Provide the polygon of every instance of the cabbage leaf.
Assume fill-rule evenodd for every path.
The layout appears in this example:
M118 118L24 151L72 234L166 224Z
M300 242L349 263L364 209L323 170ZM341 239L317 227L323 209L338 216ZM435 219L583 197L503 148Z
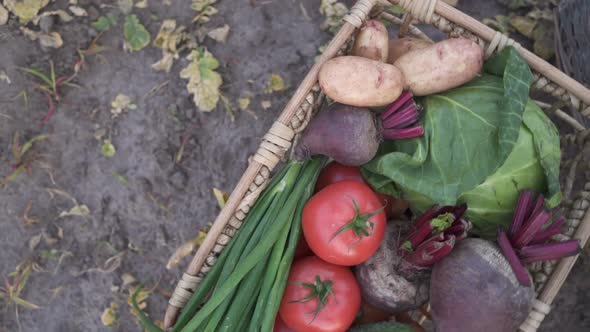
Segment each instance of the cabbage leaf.
M407 199L415 212L421 213L434 204L451 205L463 202L468 204L467 217L475 224L475 232L482 236L493 236L499 226L508 226L519 191L523 189L532 189L544 193L553 204L559 202L559 162L560 158L559 139L556 129L542 111L533 103L529 101L529 87L532 80L532 75L528 66L513 48L509 47L486 63L486 72L469 83L444 93L421 98L419 102L424 108L423 124L426 132L423 137L406 140L384 142L375 158L363 167L363 173L371 185L378 191Z

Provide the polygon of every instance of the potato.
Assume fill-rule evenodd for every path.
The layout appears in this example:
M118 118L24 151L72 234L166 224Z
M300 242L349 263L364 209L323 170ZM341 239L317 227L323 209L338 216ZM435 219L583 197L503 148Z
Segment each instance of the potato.
M395 61L394 65L402 72L405 79L405 88L409 88L415 96L422 96L437 93L459 86L473 79L480 71L483 65L483 50L476 44L470 40L463 38L454 38L442 41L425 48L411 51L405 54Z
M412 50L418 49L422 49L432 45L433 43L423 40L414 38L404 37L406 38L392 39L390 40L388 46L388 56L387 63L393 64L398 58Z
M397 99L401 94L404 86L403 77L400 71L395 66L357 56L340 56L327 61L320 69L319 76L319 83L324 93L329 97L335 101L343 104L360 107L373 107L386 105Z
M352 51L352 55L363 57L382 62L386 62L388 57L388 32L384 24L376 20L369 20L361 29L356 38Z

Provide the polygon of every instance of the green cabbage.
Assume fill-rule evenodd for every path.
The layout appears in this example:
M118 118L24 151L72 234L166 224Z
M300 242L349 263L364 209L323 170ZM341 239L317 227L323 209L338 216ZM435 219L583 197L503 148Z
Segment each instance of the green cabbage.
M421 138L384 142L375 158L362 168L364 175L376 190L407 199L415 212L421 213L434 204L451 205L465 202L468 206L466 217L474 224L474 231L482 237L493 237L499 227L508 227L519 192L525 189L532 189L545 194L549 205L556 205L561 198L559 183L560 146L558 132L552 123L528 96L532 76L528 67L513 48L509 48L486 64L486 73L465 85L442 94L427 96L418 101L424 108L424 119L425 135Z

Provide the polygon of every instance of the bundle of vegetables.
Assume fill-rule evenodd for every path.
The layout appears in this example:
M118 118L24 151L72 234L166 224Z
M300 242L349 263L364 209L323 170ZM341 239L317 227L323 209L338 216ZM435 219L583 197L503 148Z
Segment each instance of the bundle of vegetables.
M428 299L428 288L431 266L442 259L451 252L457 241L465 239L470 228L470 224L462 218L467 206L447 206L441 207L435 206L416 220L400 242L400 234L406 223L398 221L388 223L385 239L375 254L370 258L355 268L356 275L361 285L363 299L372 305L382 310L390 312L399 312L416 309L425 303Z
M554 218L555 211L546 211L543 207L543 195L534 200L532 191L525 191L520 195L509 232L500 231L497 238L499 247L493 243L482 239L467 239L461 242L450 255L435 265L432 273L430 293L430 300L433 320L438 332L459 331L468 326L472 331L491 332L515 331L529 314L535 293L530 275L523 264L547 260L551 260L577 254L580 250L578 240L550 243L550 237L558 233L564 222L562 217Z
M464 85L444 93L425 96L417 101L424 109L424 137L384 142L374 159L363 167L363 173L371 185L380 192L403 198L408 201L413 212L419 215L435 204L453 205L465 203L470 207L465 216L474 226L474 232L482 237L493 238L498 227L507 227L519 193L522 189L529 189L544 193L550 207L556 206L560 200L559 172L560 154L559 138L556 128L535 103L529 100L529 86L533 79L529 67L514 48L508 47L496 56L487 61L484 67L485 73ZM429 49L425 48L406 53L399 61L408 54Z
M300 235L301 227L300 223L303 206L312 193L316 179L324 162L324 158L317 158L306 162L291 161L276 175L262 195L251 209L243 225L218 258L216 263L203 280L182 312L172 331L271 331L273 326L287 280L289 270ZM156 326L136 307L145 326L149 331L163 331Z

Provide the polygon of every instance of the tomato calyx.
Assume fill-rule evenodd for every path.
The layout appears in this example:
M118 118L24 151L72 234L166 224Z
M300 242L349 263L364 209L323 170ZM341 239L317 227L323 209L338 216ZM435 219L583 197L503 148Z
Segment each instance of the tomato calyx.
M302 286L307 288L311 290L310 294L303 298L298 300L291 301L288 303L297 303L306 302L311 300L317 297L318 301L317 309L309 313L314 315L313 319L309 322L311 323L322 310L326 307L329 295L335 296L333 289L333 282L330 280L326 280L322 281L319 275L316 275L314 283L294 282L294 284Z
M352 230L357 237L359 239L352 244L353 245L357 243L362 240L363 236L368 237L372 235L374 230L375 224L368 220L372 217L382 212L384 208L384 206L372 212L364 214L361 214L360 210L355 200L353 198L352 201L355 211L355 215L353 219L349 222L340 228L330 239L331 242L335 237L348 230ZM370 231L367 230L369 227Z

